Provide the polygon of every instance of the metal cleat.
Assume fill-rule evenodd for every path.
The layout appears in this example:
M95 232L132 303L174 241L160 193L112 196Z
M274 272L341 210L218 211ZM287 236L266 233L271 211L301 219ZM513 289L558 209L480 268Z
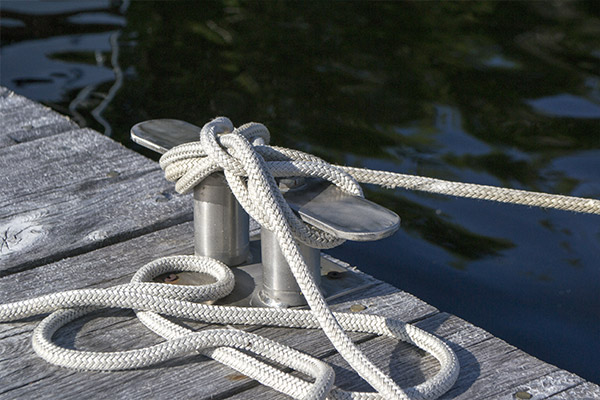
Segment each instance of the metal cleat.
M306 303L273 234L262 228L260 249L249 239L249 218L231 192L222 173L215 173L194 188L194 239L196 255L213 257L231 266L238 266L232 270L236 276L236 289L219 303L242 305L284 307L302 306ZM371 241L388 237L399 229L400 219L397 214L364 198L347 194L329 182L318 178L279 179L279 186L286 201L304 222L340 238L356 241ZM198 141L201 128L183 121L171 119L158 119L138 123L131 129L131 137L134 142L162 154L173 147L187 142ZM301 244L301 252L317 283L319 283L327 299L365 288L365 280L357 274L344 269L322 257L319 250ZM200 283L197 278L189 277L182 273L176 283Z

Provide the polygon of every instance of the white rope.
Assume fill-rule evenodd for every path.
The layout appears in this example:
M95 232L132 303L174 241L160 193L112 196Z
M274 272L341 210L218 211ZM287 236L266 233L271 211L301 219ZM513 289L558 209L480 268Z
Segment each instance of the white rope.
M228 294L233 286L233 276L227 266L213 259L191 256L176 256L155 260L136 273L130 284L106 289L84 289L52 294L29 300L0 306L0 320L9 321L54 311L34 329L33 347L40 356L49 362L68 368L95 370L116 370L137 368L158 363L194 351L198 351L228 365L246 375L296 398L324 398L328 393L330 398L380 398L371 393L349 393L338 389L328 392L334 380L333 370L327 364L288 347L250 333L232 329L213 329L195 332L171 322L155 313L181 318L223 324L265 325L314 329L320 326L312 311L269 308L248 308L210 305L193 302L217 298ZM115 307L136 309L142 321L168 340L157 345L123 352L96 352L72 350L60 347L51 341L52 335L63 325L99 307ZM442 367L433 379L405 391L416 396L410 398L436 398L451 387L458 372L456 360L451 350L437 338L412 326L374 315L343 313L333 314L344 330L384 335L411 343L430 353L439 360ZM168 285L150 282L153 277L172 270L202 272L212 275L218 282L205 286ZM312 384L284 373L268 365L231 348L239 349L259 355L304 373L316 380Z
M329 180L348 193L363 196L357 181L461 196L594 213L599 213L598 200L580 199L435 180L385 172L333 166L312 155L293 150L268 146L269 132L262 124L251 123L235 129L229 119L220 117L205 125L200 134L200 141L179 146L166 153L160 161L168 180L176 181L176 189L182 193L190 190L210 174L222 170L233 192L245 210L264 227L274 232L284 255L309 305L311 310L217 306L197 302L223 298L233 289L233 275L227 266L213 259L190 256L167 257L149 263L136 273L129 284L106 289L86 289L63 292L0 306L0 322L51 312L34 330L33 347L40 356L49 362L69 368L100 370L130 369L155 364L196 350L264 384L295 398L320 399L327 397L337 399L435 399L452 387L458 376L459 367L455 354L440 339L411 325L395 320L372 315L331 312L298 250L297 240L317 248L329 248L340 244L341 240L303 223L290 209L277 187L274 177L316 176ZM98 307L134 308L140 321L167 340L157 345L123 352L90 352L62 348L52 342L52 336L58 328ZM335 376L330 365L303 353L254 334L234 329L210 329L196 332L169 321L163 315L220 324L265 325L314 329L321 328L341 355L377 391L373 393L349 392L333 387ZM364 332L387 336L408 342L432 354L441 365L435 376L417 386L403 389L368 360L347 336L346 331ZM165 285L151 282L153 277L170 271L195 271L212 275L217 282L204 286ZM273 361L308 375L312 382L288 374L249 354Z
M227 118L217 118L202 129L199 142L177 146L160 159L167 178L176 182L177 191L186 192L212 173L222 170L233 192L249 214L263 226L274 233L311 310L230 307L202 304L197 301L217 300L227 295L234 288L233 275L227 266L213 259L190 256L162 258L146 265L135 274L130 284L104 289L86 289L63 292L0 306L0 322L51 312L34 330L33 347L40 356L49 362L69 368L100 370L130 369L154 364L194 351L198 351L235 369L239 372L294 398L321 399L326 397L340 399L435 399L452 387L458 376L459 367L455 354L441 340L413 326L394 320L372 315L332 313L315 283L299 251L295 237L312 247L329 248L342 243L340 239L305 224L291 211L277 187L273 176L317 176L332 182L348 193L362 196L362 189L351 175L311 155L293 150L267 146L269 131L261 124L247 124L235 130ZM98 307L134 308L140 321L167 340L157 345L123 352L89 352L63 348L52 343L52 335L63 325ZM341 355L377 391L372 393L348 392L333 387L335 376L332 368L322 361L254 334L233 329L211 329L195 332L167 320L163 315L221 324L266 325L315 329L321 328ZM432 354L440 362L440 370L435 376L417 386L403 389L368 360L344 332L353 331L384 335L408 342ZM212 275L217 282L204 286L168 285L150 282L153 277L169 271L196 271ZM308 375L312 382L285 373L251 354L270 360Z
M454 196L508 203L547 208L553 208L563 210L600 215L600 200L536 192L459 182L455 182L419 176L415 176L389 172L342 166L337 167L353 176L359 182L379 185L390 188L401 188Z

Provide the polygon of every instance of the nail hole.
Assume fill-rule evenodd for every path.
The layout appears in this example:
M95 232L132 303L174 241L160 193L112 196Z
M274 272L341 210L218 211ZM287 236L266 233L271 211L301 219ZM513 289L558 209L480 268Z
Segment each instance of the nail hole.
M327 276L328 279L336 280L334 279L341 279L343 276L343 272L337 271L329 271L326 276Z

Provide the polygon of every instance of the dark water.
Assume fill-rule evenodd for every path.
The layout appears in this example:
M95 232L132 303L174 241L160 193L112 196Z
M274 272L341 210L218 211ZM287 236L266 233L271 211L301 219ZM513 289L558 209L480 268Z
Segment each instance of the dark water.
M238 125L248 121L261 121L270 128L274 144L304 149L333 162L447 179L600 199L600 9L597 2L553 2L341 3L243 2L234 0L217 2L2 2L1 84L70 115L81 125L93 127L138 150L127 137L133 123L152 118L178 118L200 125L217 115L227 115ZM348 243L330 252L373 275L484 328L533 355L599 383L600 379L600 217L369 187L366 196L396 211L403 219L403 229L393 237L374 243Z

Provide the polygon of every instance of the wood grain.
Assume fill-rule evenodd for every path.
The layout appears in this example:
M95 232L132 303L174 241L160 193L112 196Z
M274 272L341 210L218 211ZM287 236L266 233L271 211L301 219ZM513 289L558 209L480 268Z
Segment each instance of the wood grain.
M561 392L553 396L549 397L550 400L596 400L600 399L600 386L590 382L583 382L578 385Z
M127 149L106 137L87 129L78 129L14 146L0 148L0 185L4 188L0 194L0 276L5 275L81 253L161 228L192 219L191 197L176 195L172 183L166 181L156 163Z
M5 88L1 88L0 93L0 148L53 135L78 128L77 124L66 117L52 110L15 93Z
M115 397L143 396L153 398L164 398L173 395L192 397L209 398L219 393L236 393L254 385L252 381L221 365L198 356L192 356L142 370L111 373L89 372L76 372L52 366L37 357L30 348L29 337L34 325L34 321L20 322L0 324L0 398L22 397L51 398L65 391L68 398L94 395L100 390L110 390ZM185 223L61 261L0 278L0 301L3 303L75 287L106 286L125 283L137 268L158 256L192 253L192 223ZM130 312L106 311L103 318L86 317L60 330L57 334L62 344L82 349L107 350L124 350L153 344L160 340L137 322ZM337 299L334 309L346 310L358 302L366 304L372 312L415 318L437 311L414 297L382 282L363 292ZM333 349L320 331L258 327L249 327L254 332L283 342L321 357L334 353ZM197 330L207 325L196 323L188 323ZM360 339L369 335L355 335ZM372 300L381 297L382 302ZM197 383L202 376L202 385Z

